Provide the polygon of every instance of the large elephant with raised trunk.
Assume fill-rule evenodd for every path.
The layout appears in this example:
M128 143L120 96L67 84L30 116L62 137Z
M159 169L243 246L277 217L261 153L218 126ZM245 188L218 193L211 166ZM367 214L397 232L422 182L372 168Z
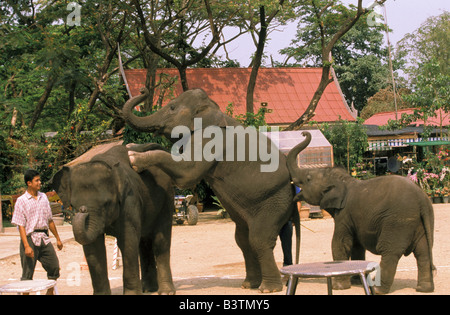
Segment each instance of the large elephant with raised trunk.
M208 97L206 93L200 89L186 91L152 115L144 117L138 117L132 113L134 108L148 97L148 90L142 89L140 95L132 98L124 105L123 114L128 124L134 128L143 131L161 133L175 143L171 153L160 150L152 150L145 152L130 152L130 160L134 168L139 171L149 166L157 166L169 174L177 187L190 187L203 179L208 183L225 208L236 225L235 239L244 256L246 269L246 278L242 285L245 288L259 288L261 292L271 292L283 290L279 271L274 258L273 252L279 232L283 226L293 215L297 233L297 262L300 235L298 213L293 199L294 194L284 156L269 138L255 129L245 128L232 118L221 112L218 105ZM266 155L260 154L267 148ZM180 133L186 138L180 139Z
M115 236L122 254L123 266L123 294L138 294L157 291L161 294L174 294L175 290L172 280L170 265L170 251L174 193L171 180L165 173L156 168L149 168L138 174L129 165L128 150L125 146L118 145L94 157L90 161L69 167L64 167L53 176L52 185L60 197L65 207L71 206L75 212L72 222L75 240L82 245L91 277L94 294L111 294L108 276L105 243L105 234Z
M426 194L414 183L405 177L397 176L384 176L366 180L358 180L348 175L345 170L338 168L311 169L301 168L297 165L297 155L311 142L311 133L304 132L305 139L290 151L287 158L288 167L293 181L302 190L296 195L295 200L303 200L312 205L318 205L327 211L333 216L335 223L335 228L332 240L332 252L334 260L365 260L365 250L377 255L381 255L381 283L375 286L375 291L380 294L389 292L394 279L398 262L401 256L414 253L418 268L418 282L416 290L422 292L430 292L434 291L432 253L434 226L434 215L432 205ZM350 288L349 278L334 281L336 289Z

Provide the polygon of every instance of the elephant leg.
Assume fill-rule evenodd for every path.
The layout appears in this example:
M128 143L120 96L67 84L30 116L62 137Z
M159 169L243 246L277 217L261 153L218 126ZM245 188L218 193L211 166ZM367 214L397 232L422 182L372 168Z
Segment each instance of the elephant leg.
M421 292L434 292L433 273L432 269L433 267L431 261L430 252L427 240L424 235L419 241L416 246L413 252L415 257L417 261L418 271L418 282L417 286L416 291Z
M385 294L389 293L391 287L394 280L395 275L399 259L401 258L402 254L394 254L390 253L388 254L382 254L380 265L381 273L381 286L375 286L374 289L376 294Z
M107 270L107 263L105 243L105 239L104 234L101 234L93 243L83 246L83 249L89 269L90 274L93 288L93 293L96 295L110 295L111 293Z
M140 239L136 232L134 228L129 227L125 229L124 235L126 233L126 241L124 241L125 236L118 237L118 244L123 256L123 293L128 295L132 294L135 295L142 294L142 288L140 279L139 264L139 247Z
M251 288L257 288L260 286L262 279L261 269L256 255L250 245L249 238L249 231L247 226L241 225L236 224L235 237L236 243L240 248L243 253L244 258L245 262L246 272L246 278L242 284L242 288L250 289Z
M351 255L351 260L365 260L365 256L366 252L365 248L357 241L355 240L352 248ZM362 284L361 279L362 278L358 275L356 275L351 277L351 284L355 284L360 285Z
M342 226L335 222L335 229L332 240L332 253L334 261L349 260L353 252L354 248L354 241L353 236L348 233ZM332 283L334 290L343 290L351 288L351 280L349 276L343 276L341 277L333 277ZM355 254L361 254L357 253L359 249L355 249Z
M142 289L144 293L152 292L156 292L158 289L157 274L156 267L156 263L153 251L152 244L152 240L148 238L141 238L140 245L140 252L141 274L141 281Z
M251 225L249 231L249 237L250 245L255 253L259 263L262 276L262 281L259 290L264 293L267 293L281 291L283 287L280 273L273 254L273 250L275 246L279 231L281 227L273 230L267 229L268 225L275 228L276 224L270 224L270 223L261 227L256 224ZM253 222L259 222L261 221L255 220Z
M154 253L156 260L157 271L158 293L166 295L174 295L176 291L173 282L171 270L170 265L170 256L171 234L171 225L169 225L165 232L160 232L156 233L153 243Z

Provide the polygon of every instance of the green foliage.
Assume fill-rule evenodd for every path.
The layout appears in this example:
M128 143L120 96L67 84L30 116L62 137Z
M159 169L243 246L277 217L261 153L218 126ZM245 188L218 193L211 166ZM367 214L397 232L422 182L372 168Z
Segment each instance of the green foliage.
M265 115L267 111L268 110L264 107L260 107L257 113L248 113L248 112L244 114L234 115L234 107L233 103L230 102L227 106L226 110L226 114L231 117L237 120L243 125L247 127L248 126L253 126L256 128L258 128L262 126L267 126L267 124L265 120Z
M138 144L153 143L157 143L165 148L170 150L172 145L168 139L163 136L153 134L153 133L144 132L138 131L132 128L128 125L126 125L124 131L123 136L124 144L134 143ZM143 112L134 112L135 115L141 117L147 115Z
M363 163L363 157L368 147L368 139L366 130L363 124L363 120L359 119L355 122L349 122L345 120L339 119L339 121L333 124L324 124L319 128L333 147L333 150L335 165L344 167L349 171L353 168L358 168L358 164Z
M360 113L360 117L363 119L367 119L375 114L383 112L391 112L395 111L395 107L394 94L392 90L392 86L388 86L387 88L379 90L375 95L368 99L367 105L364 108ZM404 109L411 108L411 104L408 103L403 96L405 96L411 93L410 89L401 88L396 91L397 93L396 101L397 103L397 109Z
M384 27L379 25L369 26L365 18L360 18L356 23L333 47L331 52L333 59L332 63L323 63L321 35L322 30L326 44L341 27L346 19L356 13L353 5L347 6L338 1L333 5L326 7L330 1L319 1L315 0L298 7L298 25L296 37L289 47L281 50L290 60L294 59L296 61L284 65L294 66L323 67L321 66L332 65L335 71L342 90L348 103L353 104L357 110L361 111L366 104L368 99L381 89L386 87L388 83L387 47L383 45Z

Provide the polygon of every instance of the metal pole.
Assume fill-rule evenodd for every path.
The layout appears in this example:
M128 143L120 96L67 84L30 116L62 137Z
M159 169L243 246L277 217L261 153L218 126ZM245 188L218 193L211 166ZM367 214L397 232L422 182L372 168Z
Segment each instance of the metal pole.
M389 36L389 31L388 26L387 15L386 6L382 4L384 11L385 25L388 49L389 57L389 64L392 80L394 97L395 113L395 120L398 120L398 113L397 102L396 87L393 69L392 61L391 48Z

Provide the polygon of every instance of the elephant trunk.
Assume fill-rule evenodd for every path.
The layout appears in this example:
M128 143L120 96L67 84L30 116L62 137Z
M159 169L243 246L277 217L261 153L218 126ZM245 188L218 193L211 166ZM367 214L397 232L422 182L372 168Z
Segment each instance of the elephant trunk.
M159 123L157 118L151 115L150 116L140 117L136 116L133 112L133 109L147 98L149 97L149 91L145 88L140 89L140 94L128 100L125 104L122 110L123 116L126 122L135 129L140 131L147 132L152 132L156 131Z
M81 207L79 212L75 214L72 221L73 233L76 241L82 245L87 245L93 243L104 230L103 225L98 222L101 222L100 218L95 219L91 217L89 218L90 214L85 210L85 207Z
M306 131L301 134L307 138L297 145L292 149L290 151L288 154L287 159L287 164L288 168L291 178L294 182L295 184L296 180L295 178L299 168L297 162L297 155L302 151L310 144L311 140L311 134Z

